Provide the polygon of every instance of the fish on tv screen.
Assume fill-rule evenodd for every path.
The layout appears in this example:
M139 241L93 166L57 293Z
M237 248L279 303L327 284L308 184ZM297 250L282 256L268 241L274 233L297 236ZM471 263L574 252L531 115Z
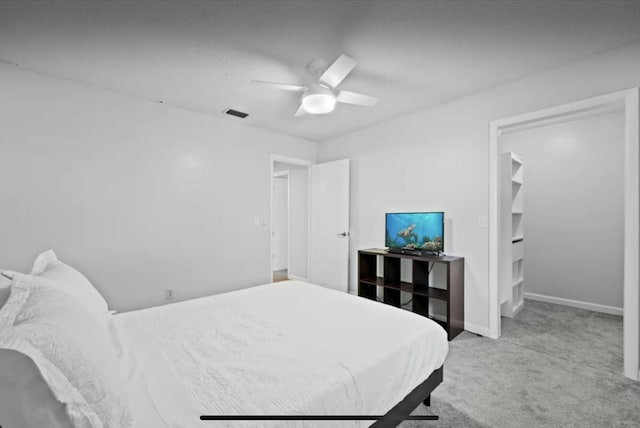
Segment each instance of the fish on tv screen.
M444 212L418 212L416 213L386 213L386 217L385 226L386 230L385 237L385 245L390 248L394 248L417 249L429 252L443 252L444 244Z

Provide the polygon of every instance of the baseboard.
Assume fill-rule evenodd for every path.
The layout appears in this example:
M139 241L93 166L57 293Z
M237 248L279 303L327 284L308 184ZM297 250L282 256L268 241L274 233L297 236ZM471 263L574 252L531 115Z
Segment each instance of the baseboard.
M354 295L358 296L356 295L358 295L357 290L349 290L348 293Z
M489 337L489 328L476 325L472 323L465 321L464 329L469 332L480 335L485 337Z
M533 300L563 305L598 312L622 316L623 314L623 309L615 307L568 299L543 295L525 292L524 295L525 299Z
M305 278L290 274L288 274L288 279L292 280L296 280L304 282L309 282L307 278Z

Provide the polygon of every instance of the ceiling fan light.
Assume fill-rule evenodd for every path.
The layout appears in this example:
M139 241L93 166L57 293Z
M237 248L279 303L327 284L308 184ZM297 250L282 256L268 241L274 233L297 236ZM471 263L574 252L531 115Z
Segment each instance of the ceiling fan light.
M311 93L305 95L302 100L302 106L308 113L313 114L325 114L330 112L334 110L336 102L335 98L332 94L328 93Z

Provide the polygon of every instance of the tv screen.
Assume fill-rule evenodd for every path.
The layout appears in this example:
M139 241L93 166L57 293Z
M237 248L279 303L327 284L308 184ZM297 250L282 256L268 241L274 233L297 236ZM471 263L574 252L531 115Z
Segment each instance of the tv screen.
M397 249L397 248L416 249L422 250L428 252L443 252L444 246L444 212L416 212L414 213L386 213L386 217L385 226L386 230L385 237L385 245L390 248Z

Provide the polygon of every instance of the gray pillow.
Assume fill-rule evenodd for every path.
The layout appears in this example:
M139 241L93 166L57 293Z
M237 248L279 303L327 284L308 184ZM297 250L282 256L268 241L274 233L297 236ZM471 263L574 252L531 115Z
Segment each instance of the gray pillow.
M3 275L0 275L0 307L1 309L8 299L10 292L10 288L12 272L8 271L0 271Z
M10 290L11 290L9 286L0 286L0 308L2 308L8 299L9 298Z

